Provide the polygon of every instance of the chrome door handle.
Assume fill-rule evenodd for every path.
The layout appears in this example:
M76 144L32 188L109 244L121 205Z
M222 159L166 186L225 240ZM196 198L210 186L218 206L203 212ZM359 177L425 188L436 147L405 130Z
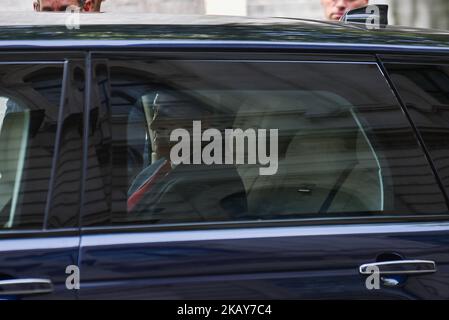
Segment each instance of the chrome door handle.
M431 261L421 260L399 260L395 261L380 262L365 264L359 267L360 274L365 275L370 275L374 273L373 269L374 270L378 270L379 275L415 275L435 273L437 270L435 262Z
M53 290L53 286L51 280L41 279L13 279L9 280L0 280L0 296L9 295L29 295L51 293Z

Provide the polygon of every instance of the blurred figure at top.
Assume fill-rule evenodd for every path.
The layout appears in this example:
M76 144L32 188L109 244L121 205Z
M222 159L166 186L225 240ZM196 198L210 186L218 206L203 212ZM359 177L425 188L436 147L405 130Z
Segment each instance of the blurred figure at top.
M324 9L325 13L325 18L328 20L339 20L343 16L346 11L356 9L362 7L367 6L370 0L321 0L321 3Z
M90 0L91 4L87 9L85 5L84 11L89 12L100 12L101 10L101 5L104 0Z
M41 12L55 12L66 11L68 7L74 6L79 7L82 12L98 12L101 10L101 6L102 0L35 0L33 3L34 11Z

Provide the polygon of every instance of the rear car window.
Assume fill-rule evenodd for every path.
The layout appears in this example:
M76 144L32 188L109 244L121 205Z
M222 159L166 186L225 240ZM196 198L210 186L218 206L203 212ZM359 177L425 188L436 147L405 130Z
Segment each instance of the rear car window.
M54 146L62 84L63 65L32 65L0 64L0 231L22 229L42 229L45 215L47 197L54 150Z
M400 64L388 63L386 66L393 82L398 91L421 135L436 167L446 191L449 192L449 85L449 66L445 65L417 64Z
M90 140L87 204L83 221L85 225L169 224L284 220L295 219L334 219L358 217L382 217L412 215L444 214L447 210L443 195L409 124L376 64L370 63L238 61L117 61L96 64L93 82L96 86L91 121L93 130Z

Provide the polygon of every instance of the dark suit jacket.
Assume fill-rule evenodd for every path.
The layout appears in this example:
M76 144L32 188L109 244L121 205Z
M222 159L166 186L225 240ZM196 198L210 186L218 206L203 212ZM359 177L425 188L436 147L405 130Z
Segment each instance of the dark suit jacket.
M247 214L247 202L244 186L235 166L227 165L178 165L147 192L142 200L129 215L137 215L140 221L148 220L152 223L168 223L222 221L234 220Z

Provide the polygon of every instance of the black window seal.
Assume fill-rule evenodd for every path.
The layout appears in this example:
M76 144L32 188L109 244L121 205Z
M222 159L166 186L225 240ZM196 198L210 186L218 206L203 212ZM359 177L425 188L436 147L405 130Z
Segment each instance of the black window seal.
M78 218L78 227L81 229L83 225L84 212L84 208L86 200L86 190L88 174L88 157L89 141L90 115L92 103L93 96L92 95L92 79L93 75L92 56L92 52L87 52L85 59L85 93L84 98L83 121L83 140L82 144L83 148L82 153L82 166L80 194L80 202Z
M61 136L63 127L63 123L65 104L67 94L68 84L68 74L69 62L66 60L63 65L62 86L60 98L59 108L58 115L58 119L54 149L53 159L52 159L49 185L49 189L47 195L44 217L43 231L48 231L48 222L50 211L52 206L54 185L55 184L57 168L59 157L59 152L61 145Z

